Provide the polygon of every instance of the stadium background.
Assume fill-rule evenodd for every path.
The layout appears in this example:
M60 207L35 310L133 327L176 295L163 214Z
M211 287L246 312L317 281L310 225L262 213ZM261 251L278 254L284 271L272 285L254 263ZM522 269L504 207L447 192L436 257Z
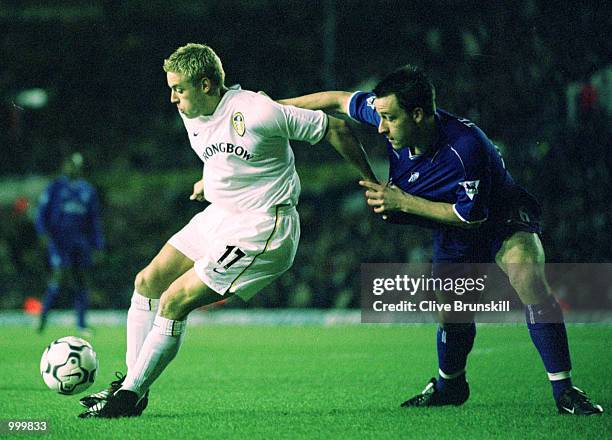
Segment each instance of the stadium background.
M40 190L55 174L64 155L77 149L85 154L88 178L100 189L108 248L96 271L91 305L96 308L125 308L129 304L133 277L168 237L202 207L187 198L202 166L190 148L181 122L170 102L161 62L178 46L191 41L211 44L223 60L228 84L239 83L246 89L263 90L276 99L327 89L355 90L371 88L381 76L403 63L415 63L427 68L437 86L439 106L472 119L502 148L507 165L516 179L544 203L544 242L550 262L609 262L612 255L609 200L611 177L611 123L610 6L604 2L554 2L530 0L475 2L422 1L233 1L107 1L81 2L0 1L0 60L0 143L2 151L0 163L0 309L20 309L26 296L41 297L47 271L45 253L37 245L32 223ZM359 305L359 263L368 262L428 261L429 233L420 229L386 225L366 211L356 180L328 145L311 146L295 143L296 162L304 185L299 207L302 220L302 240L294 268L244 307L349 308ZM381 175L385 176L385 151L377 136L355 127ZM597 295L602 304L612 305L612 291L581 292L567 300L576 307ZM26 209L21 197L31 201Z

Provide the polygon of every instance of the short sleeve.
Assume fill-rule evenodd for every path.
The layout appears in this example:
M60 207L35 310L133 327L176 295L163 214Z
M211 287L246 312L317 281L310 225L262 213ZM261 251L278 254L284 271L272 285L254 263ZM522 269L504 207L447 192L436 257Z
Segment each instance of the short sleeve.
M351 118L360 123L371 125L377 127L380 123L380 117L376 111L374 106L375 95L370 92L361 92L357 91L349 99L347 113Z
M467 223L480 223L487 220L489 211L489 198L491 183L491 169L485 149L476 140L471 140L465 145L455 147L453 150L461 164L464 171L463 179L458 182L456 190L456 197L453 209L456 215L463 221Z
M260 120L258 131L265 135L283 137L288 139L307 142L311 144L315 144L321 141L326 134L328 126L328 116L322 111L316 111L303 109L292 106L283 105L279 104L264 96L257 97Z

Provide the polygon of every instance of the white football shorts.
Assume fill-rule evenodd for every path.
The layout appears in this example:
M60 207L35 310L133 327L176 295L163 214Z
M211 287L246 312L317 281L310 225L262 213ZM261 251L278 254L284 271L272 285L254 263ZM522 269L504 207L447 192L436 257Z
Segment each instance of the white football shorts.
M215 204L211 204L203 211L194 216L188 224L168 240L169 244L194 261L195 272L204 283L222 296L227 292L233 293L245 300L249 299L291 267L296 253L300 236L299 216L294 206L278 206L267 212L235 212L229 211Z

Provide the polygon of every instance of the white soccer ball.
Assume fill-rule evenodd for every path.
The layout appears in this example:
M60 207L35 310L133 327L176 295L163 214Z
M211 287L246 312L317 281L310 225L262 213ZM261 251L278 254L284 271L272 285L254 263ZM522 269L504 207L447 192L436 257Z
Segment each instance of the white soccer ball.
M41 375L46 385L51 389L65 395L77 394L89 388L94 382L98 366L97 356L90 343L83 339L72 336L67 336L54 341L45 348L40 364Z

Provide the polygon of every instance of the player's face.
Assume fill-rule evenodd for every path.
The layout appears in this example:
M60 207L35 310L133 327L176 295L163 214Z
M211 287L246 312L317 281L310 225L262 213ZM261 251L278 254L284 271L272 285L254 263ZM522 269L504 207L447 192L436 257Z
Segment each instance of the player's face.
M173 72L167 72L167 83L171 90L170 101L177 106L178 110L188 118L194 118L203 115L211 114L213 112L209 112L210 100L206 92L207 85L203 84L199 86L194 85L192 81L186 78L181 74Z
M378 132L386 137L394 149L398 150L413 145L417 127L415 121L408 114L405 110L400 107L396 96L393 94L385 97L377 97L374 102L376 110L381 118L378 128Z

